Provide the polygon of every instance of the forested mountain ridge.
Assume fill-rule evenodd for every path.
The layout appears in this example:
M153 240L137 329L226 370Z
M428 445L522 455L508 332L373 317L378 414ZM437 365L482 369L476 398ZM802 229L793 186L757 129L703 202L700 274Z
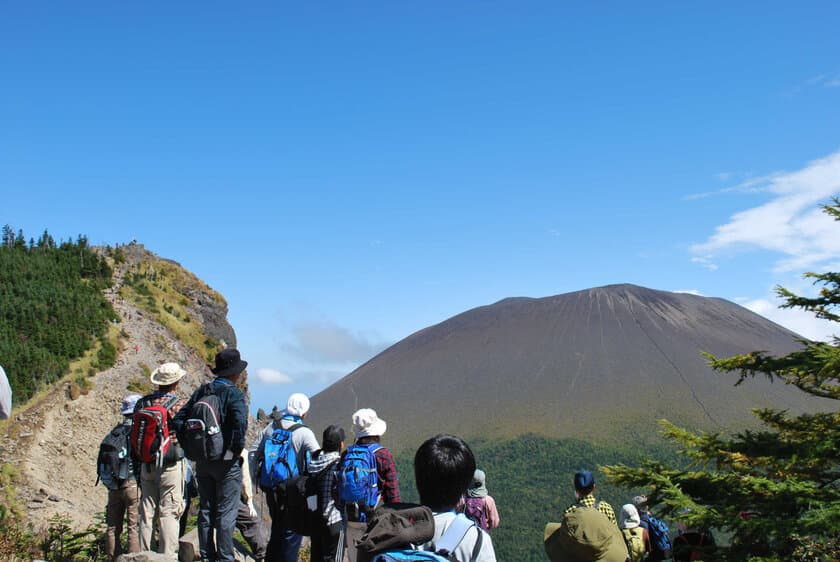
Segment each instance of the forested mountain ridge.
M67 363L59 383L48 384L28 403L16 394L12 418L0 424L0 464L3 492L0 496L0 518L11 517L22 524L31 523L34 529L43 528L54 514L68 517L75 528L86 527L96 521L96 514L103 511L108 496L103 486L95 486L95 460L101 438L120 420L119 407L122 397L131 392L147 393L152 388L147 376L157 365L166 361L178 361L189 373L183 380L178 392L186 397L200 383L211 379L207 366L208 360L224 345L234 346L236 342L234 331L226 321L227 305L221 296L176 263L159 257L135 243L109 248L88 248L85 241L84 247L108 269L95 284L82 278L82 282L96 288L98 298L91 298L111 314L104 318L101 337L92 329L88 334L89 349ZM34 275L38 244L18 244L15 236L15 258L30 267L26 275ZM103 365L99 357L103 340L114 345L110 365ZM44 329L65 325L62 319L46 323ZM55 315L60 309L47 308ZM52 249L59 253L62 244Z
M0 248L0 357L17 401L28 400L37 389L55 382L67 369L70 363L98 343L102 352L96 365L106 368L113 364L115 351L107 336L108 323L116 318L116 313L102 292L112 284L112 271L105 258L90 247L84 237L57 244L46 230L38 240L26 244L21 230L16 237L8 224L4 228Z

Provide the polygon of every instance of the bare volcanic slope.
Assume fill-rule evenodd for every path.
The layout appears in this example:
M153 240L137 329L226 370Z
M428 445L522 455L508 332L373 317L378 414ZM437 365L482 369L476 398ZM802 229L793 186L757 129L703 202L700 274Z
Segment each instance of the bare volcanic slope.
M734 388L734 376L712 372L701 352L724 356L758 350L782 353L796 349L796 334L744 308L722 299L659 291L623 283L544 298L513 298L470 310L405 338L314 397L310 419L316 429L335 422L349 428L351 414L358 407L373 407L388 423L387 443L396 449L413 448L426 436L445 431L466 437L507 438L529 432L549 437L573 437L606 441L647 440L658 431L656 420L664 418L688 427L718 430L753 423L752 408L779 407L798 411L823 407L823 403L790 386L759 379Z

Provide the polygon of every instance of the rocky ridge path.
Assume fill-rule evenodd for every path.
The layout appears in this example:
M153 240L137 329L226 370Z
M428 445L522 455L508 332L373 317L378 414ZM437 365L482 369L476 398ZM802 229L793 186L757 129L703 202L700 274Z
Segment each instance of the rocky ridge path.
M95 467L99 444L108 431L121 420L120 407L122 398L129 393L127 386L132 379L145 379L143 364L152 370L162 362L177 361L189 374L182 380L178 393L184 396L211 377L203 359L177 339L173 334L142 311L118 295L126 267L115 270L115 286L105 292L122 321L118 326L128 334L114 366L92 377L93 387L89 393L71 401L69 395L69 383L59 384L39 401L22 412L15 412L0 436L0 462L13 464L19 470L20 478L16 492L19 499L26 507L27 518L36 530L48 525L50 518L57 514L67 516L74 528L83 528L94 522L97 513L104 512L107 501L107 491L103 485L94 486L96 479Z

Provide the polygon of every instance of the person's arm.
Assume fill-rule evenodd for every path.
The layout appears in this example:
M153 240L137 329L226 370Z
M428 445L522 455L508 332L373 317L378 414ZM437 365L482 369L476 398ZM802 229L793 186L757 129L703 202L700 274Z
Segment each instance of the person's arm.
M229 392L228 402L227 406L226 419L230 419L232 423L230 450L233 453L234 457L238 457L245 446L245 437L247 430L247 413L245 404L244 395L239 389L231 388Z
M606 509L606 513L605 513L612 523L618 527L618 523L613 509L611 505L607 505L605 507Z
M498 527L500 523L500 519L495 501L492 496L488 495L485 498L485 509L487 517L488 523L488 528L493 529Z
M193 405L197 400L197 396L202 387L199 387L199 389L192 393L190 397L184 405L180 408L172 419L172 425L177 433L181 432Z
M384 503L397 503L401 501L399 487L398 475L395 463L392 455L388 449L382 448L377 450L375 454L377 462L377 471L380 481L380 487L383 497Z
M646 554L650 554L652 549L651 550L650 538L648 530L646 528L642 527L643 533L643 540L645 547L645 552Z

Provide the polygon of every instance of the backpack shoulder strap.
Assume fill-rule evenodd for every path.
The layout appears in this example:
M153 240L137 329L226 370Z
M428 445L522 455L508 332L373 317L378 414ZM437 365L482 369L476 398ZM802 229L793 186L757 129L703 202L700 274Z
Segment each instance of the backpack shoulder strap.
M447 556L453 552L463 540L466 534L472 527L476 527L475 523L462 514L458 514L440 538L435 544L436 552ZM479 531L479 538L476 544L477 549L480 550L481 534ZM474 549L472 560L475 560L477 553L476 549Z

